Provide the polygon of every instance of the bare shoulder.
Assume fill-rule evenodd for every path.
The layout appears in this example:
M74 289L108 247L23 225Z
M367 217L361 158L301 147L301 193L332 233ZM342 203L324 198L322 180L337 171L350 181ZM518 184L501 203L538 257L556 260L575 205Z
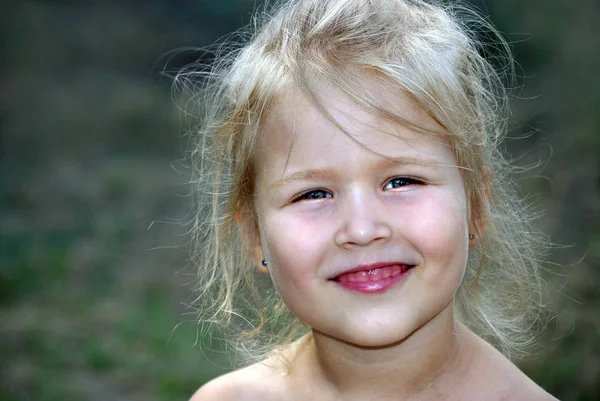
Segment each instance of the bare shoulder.
M478 383L484 384L485 388L480 389L486 394L485 399L508 400L547 401L557 401L557 399L547 392L528 377L515 365L503 355L493 347L478 337L478 357L471 368L471 372Z
M193 395L190 401L209 401L213 400L226 401L266 401L280 399L276 397L282 393L283 380L276 370L264 363L258 363L218 377L205 384Z

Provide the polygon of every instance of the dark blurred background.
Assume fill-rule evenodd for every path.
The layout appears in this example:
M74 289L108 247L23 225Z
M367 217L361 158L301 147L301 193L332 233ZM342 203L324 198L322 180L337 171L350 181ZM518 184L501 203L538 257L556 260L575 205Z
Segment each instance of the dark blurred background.
M203 383L228 368L217 342L207 350L200 349L192 314L186 316L184 304L191 300L186 229L181 223L189 219L188 178L185 166L185 126L172 99L171 80L160 73L166 67L173 71L203 56L190 49L170 57L171 50L204 46L247 23L257 2L248 0L208 1L22 1L1 1L0 132L0 400L185 400ZM557 314L548 327L540 348L519 364L533 379L562 400L600 400L600 88L600 3L596 0L484 0L474 1L511 40L520 66L518 88L513 93L513 115L507 149L520 165L539 165L517 177L523 194L543 213L537 224L557 243L568 246L553 252L546 276L550 306Z

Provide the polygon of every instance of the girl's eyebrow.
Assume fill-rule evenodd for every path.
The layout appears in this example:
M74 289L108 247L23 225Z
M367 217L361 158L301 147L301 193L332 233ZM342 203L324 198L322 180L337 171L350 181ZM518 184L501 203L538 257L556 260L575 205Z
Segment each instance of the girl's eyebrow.
M325 180L335 178L338 174L335 169L328 168L323 169L311 169L298 171L282 177L269 186L268 191L269 195L271 195L279 190L283 186L295 181ZM434 167L443 165L437 160L432 158L416 157L404 157L392 158L385 158L377 162L373 167L374 170L384 170L396 167L416 165L419 166L429 166Z
M315 169L303 170L292 173L281 178L277 180L269 186L268 193L271 195L279 190L281 187L294 181L322 180L334 178L337 174L335 170L327 168L328 169Z
M440 166L444 165L437 159L433 158L423 157L402 156L395 158L387 157L375 164L375 169L385 169L404 166L424 166L433 167Z

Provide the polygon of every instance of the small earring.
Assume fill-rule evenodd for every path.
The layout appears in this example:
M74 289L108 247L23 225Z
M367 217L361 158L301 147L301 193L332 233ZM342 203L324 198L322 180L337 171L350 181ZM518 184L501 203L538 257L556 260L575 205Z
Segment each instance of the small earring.
M469 237L472 241L473 240L476 238L475 234L470 234Z
M263 266L267 266L267 261L263 259L262 262L261 262Z

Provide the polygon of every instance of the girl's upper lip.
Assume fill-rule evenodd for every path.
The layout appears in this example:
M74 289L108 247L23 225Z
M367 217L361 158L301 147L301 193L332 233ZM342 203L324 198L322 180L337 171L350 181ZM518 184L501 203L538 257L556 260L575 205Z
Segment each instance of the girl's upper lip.
M367 271L385 267L388 266L407 266L411 267L415 265L414 264L402 262L394 261L396 262L379 262L371 264L360 265L354 268L342 271L329 278L334 279L344 274L352 273L362 271Z

